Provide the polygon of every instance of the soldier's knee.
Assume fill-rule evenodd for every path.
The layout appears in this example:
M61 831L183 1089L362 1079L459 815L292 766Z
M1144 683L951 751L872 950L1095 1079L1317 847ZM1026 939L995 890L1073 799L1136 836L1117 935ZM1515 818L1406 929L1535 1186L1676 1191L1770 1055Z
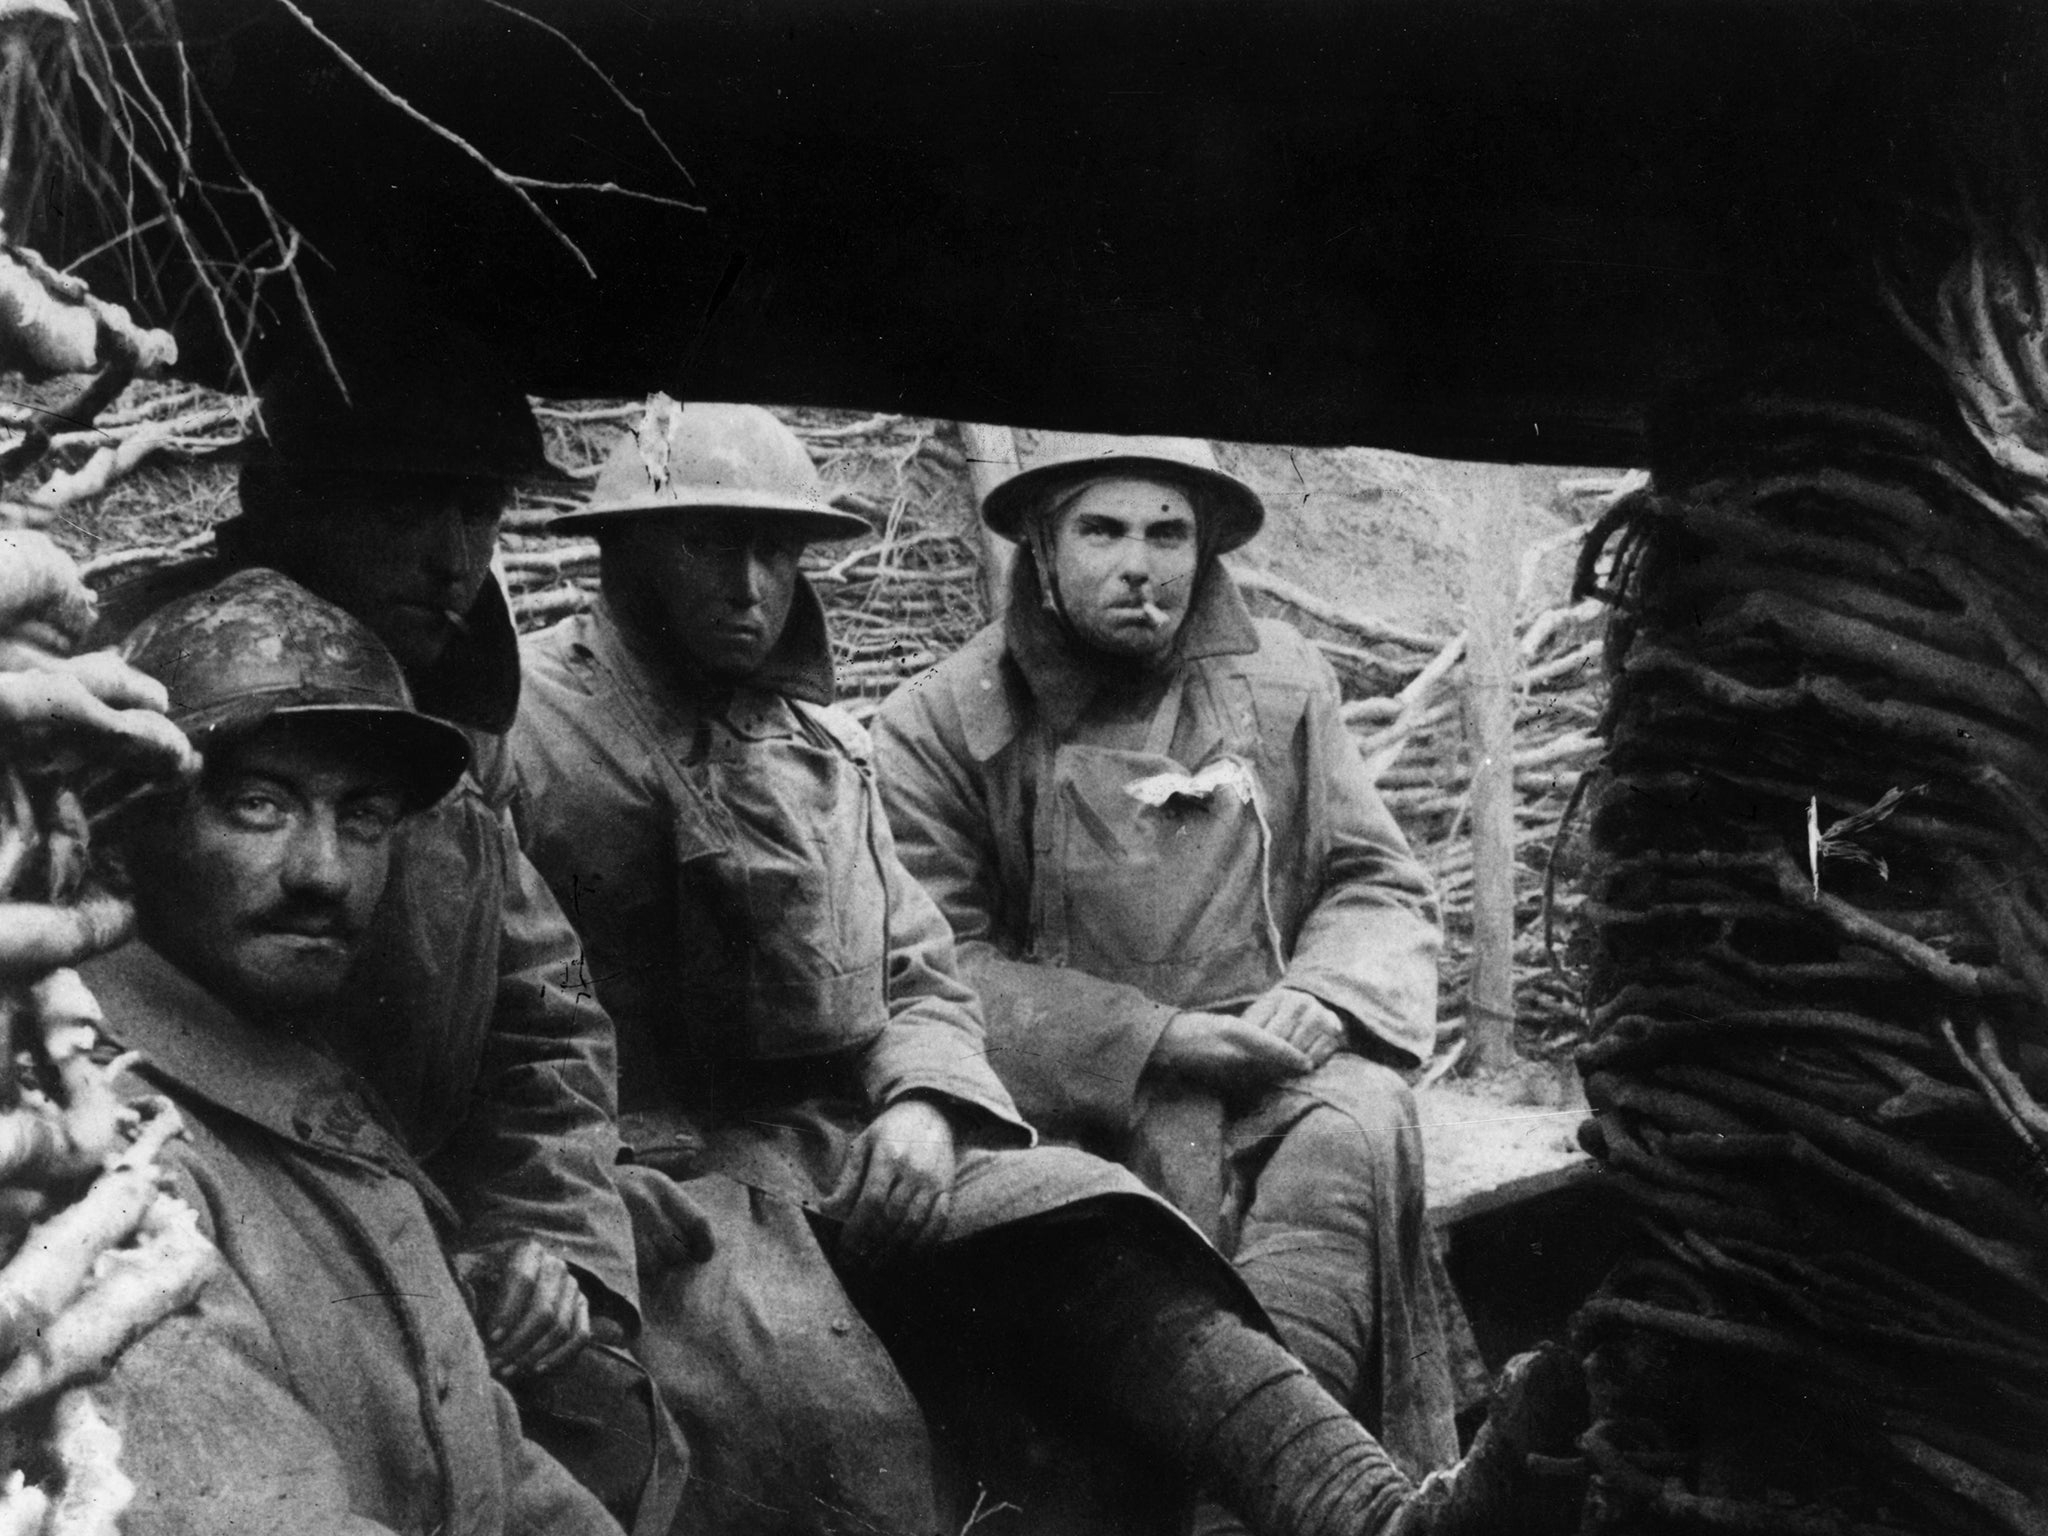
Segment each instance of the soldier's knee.
M1294 1122L1279 1139L1257 1178L1252 1203L1255 1219L1323 1228L1354 1220L1375 1226L1395 1209L1420 1200L1422 1162L1412 1094L1396 1072L1361 1061L1341 1086Z
M1377 1189L1386 1176L1385 1157L1388 1148L1376 1144L1349 1115L1319 1107L1298 1120L1279 1141L1258 1176L1251 1209L1263 1221L1327 1226L1348 1208L1373 1206Z
M1396 1158L1396 1137L1391 1122L1330 1108L1317 1108L1288 1131L1269 1166L1269 1173L1282 1172L1293 1178L1328 1185L1348 1185L1372 1182Z
M1314 1081L1326 1107L1310 1118L1340 1119L1343 1127L1321 1126L1313 1133L1325 1140L1325 1150L1336 1152L1344 1139L1363 1151L1373 1165L1412 1158L1420 1144L1417 1111L1413 1093L1399 1073L1385 1065L1342 1054L1323 1067Z

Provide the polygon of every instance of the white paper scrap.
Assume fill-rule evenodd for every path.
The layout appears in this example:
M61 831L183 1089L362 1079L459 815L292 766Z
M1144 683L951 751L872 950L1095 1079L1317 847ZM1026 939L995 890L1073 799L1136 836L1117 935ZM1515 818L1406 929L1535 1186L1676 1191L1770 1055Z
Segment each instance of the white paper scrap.
M1205 801L1220 791L1233 793L1241 804L1251 802L1256 791L1252 771L1245 763L1231 757L1212 762L1195 774L1163 773L1149 776L1126 785L1126 792L1145 805L1157 808L1178 797Z

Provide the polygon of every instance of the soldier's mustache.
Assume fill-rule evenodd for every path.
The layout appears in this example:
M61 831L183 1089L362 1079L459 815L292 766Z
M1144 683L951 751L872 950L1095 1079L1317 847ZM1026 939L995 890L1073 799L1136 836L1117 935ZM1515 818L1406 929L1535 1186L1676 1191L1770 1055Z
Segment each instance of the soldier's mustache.
M345 905L337 902L296 900L278 904L257 916L251 925L265 931L352 943L361 937L365 926L351 917Z

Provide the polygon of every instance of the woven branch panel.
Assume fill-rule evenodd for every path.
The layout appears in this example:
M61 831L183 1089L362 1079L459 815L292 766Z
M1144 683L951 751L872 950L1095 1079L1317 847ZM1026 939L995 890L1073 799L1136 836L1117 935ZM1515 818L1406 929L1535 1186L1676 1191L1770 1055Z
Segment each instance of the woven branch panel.
M1665 437L1650 486L1610 514L1586 560L1612 545L1612 688L1605 776L1591 798L1598 874L1586 912L1597 935L1592 1042L1580 1057L1595 1118L1587 1139L1643 1220L1646 1246L1578 1316L1594 1364L1599 1531L2012 1532L2048 1529L2048 1115L2038 1101L2048 1087L2048 622L2048 545L2036 492L1939 394L1863 403L1780 384L1696 407ZM1960 389L1983 375L1945 355Z

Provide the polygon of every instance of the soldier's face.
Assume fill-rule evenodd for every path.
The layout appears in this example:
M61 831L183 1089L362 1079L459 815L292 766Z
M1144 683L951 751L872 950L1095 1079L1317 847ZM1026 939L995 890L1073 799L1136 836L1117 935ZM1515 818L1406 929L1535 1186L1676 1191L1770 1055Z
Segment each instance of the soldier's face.
M1065 513L1052 547L1060 598L1070 623L1084 641L1112 655L1138 657L1160 654L1170 646L1185 617L1197 564L1196 512L1185 495L1173 486L1137 479L1117 479L1090 486Z
M328 474L302 478L283 512L275 558L286 574L353 615L374 631L409 672L435 664L464 625L488 575L506 499L505 489L494 482L438 476Z
M342 750L329 730L304 729L282 720L210 755L199 787L134 832L122 860L134 893L139 931L161 954L237 1010L258 1019L290 1018L316 1012L334 998L363 940L387 880L393 836L404 809L402 785L394 766Z
M626 569L635 571L651 599L643 618L660 626L659 640L692 669L712 678L738 680L757 672L781 637L791 610L805 541L778 519L738 514L677 519L646 518L632 521L622 535Z

